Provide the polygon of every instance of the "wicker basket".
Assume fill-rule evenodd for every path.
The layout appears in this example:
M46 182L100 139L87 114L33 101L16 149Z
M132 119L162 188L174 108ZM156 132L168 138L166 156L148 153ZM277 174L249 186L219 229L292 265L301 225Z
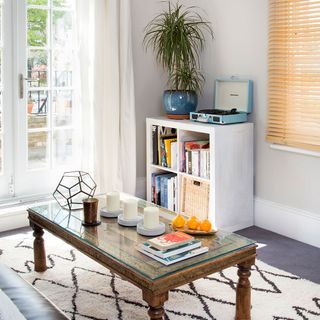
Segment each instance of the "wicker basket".
M183 176L181 182L181 196L180 209L181 213L187 216L195 216L202 220L208 218L209 208L209 191L210 187L209 182L200 181L195 178Z

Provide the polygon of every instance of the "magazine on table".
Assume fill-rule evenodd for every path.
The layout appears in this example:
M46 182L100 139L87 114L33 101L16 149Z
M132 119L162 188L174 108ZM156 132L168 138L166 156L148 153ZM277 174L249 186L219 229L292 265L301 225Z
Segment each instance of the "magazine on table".
M180 246L180 247L167 250L160 250L153 247L147 242L144 243L140 245L140 248L145 251L150 253L163 259L172 256L188 251L201 247L202 244L200 240L195 240L191 242Z
M188 259L199 255L208 252L208 247L202 247L198 248L188 251L169 257L165 258L164 259L154 255L151 253L144 250L140 247L137 248L137 250L146 255L163 264L168 266L169 265Z

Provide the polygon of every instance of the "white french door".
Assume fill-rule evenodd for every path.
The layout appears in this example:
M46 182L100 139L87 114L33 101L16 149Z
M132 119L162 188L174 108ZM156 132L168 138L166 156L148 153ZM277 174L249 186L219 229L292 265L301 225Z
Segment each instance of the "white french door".
M4 143L4 155L11 154L14 159L8 181L3 180L11 192L17 197L51 193L64 171L79 169L79 156L77 147L80 137L75 135L76 119L79 112L73 103L74 97L73 76L75 67L74 62L74 0L1 0L12 5L12 24L17 26L16 30L11 30L14 41L12 67L13 81L12 110L14 117L4 117L4 128L9 127L13 128L10 139L12 143L7 149ZM6 168L6 160L4 156L4 168ZM4 48L6 44L4 40Z
M12 73L13 62L12 57L12 37L13 31L11 27L12 25L12 3L9 1L0 0L0 198L6 198L13 194L13 188L12 188L14 164L13 157L13 111L12 104L13 106Z

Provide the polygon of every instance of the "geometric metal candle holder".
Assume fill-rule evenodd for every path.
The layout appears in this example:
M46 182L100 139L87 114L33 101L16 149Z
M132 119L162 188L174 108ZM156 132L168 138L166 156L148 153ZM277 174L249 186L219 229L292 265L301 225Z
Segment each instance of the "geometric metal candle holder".
M71 172L65 172L62 177L58 185L53 194L54 198L60 205L63 208L71 210L78 210L83 208L82 200L86 198L93 197L97 186L90 174L82 171L73 171Z

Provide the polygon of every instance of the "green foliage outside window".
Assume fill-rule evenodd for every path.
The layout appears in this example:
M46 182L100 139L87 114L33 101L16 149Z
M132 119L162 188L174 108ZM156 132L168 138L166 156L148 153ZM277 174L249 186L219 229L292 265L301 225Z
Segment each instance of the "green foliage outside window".
M27 37L29 46L34 46L43 47L47 45L47 32L48 10L44 9L36 8L29 8L27 16L28 20L28 35ZM70 0L53 0L53 7L59 8L68 6L70 4ZM66 14L64 11L55 10L53 14L53 25L55 25L55 22L61 18ZM28 0L28 5L48 5L48 0ZM67 23L71 25L71 20Z

